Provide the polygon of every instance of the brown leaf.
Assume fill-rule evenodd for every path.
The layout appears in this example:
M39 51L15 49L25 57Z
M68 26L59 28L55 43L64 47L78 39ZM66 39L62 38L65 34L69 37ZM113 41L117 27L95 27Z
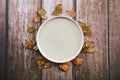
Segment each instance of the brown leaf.
M91 45L90 41L87 41L83 44L85 44L85 47L89 47Z
M28 27L27 32L30 33L34 32L36 29L34 26L32 27Z
M59 68L64 71L68 71L70 67L69 63L67 62L65 63L59 64Z
M40 19L40 15L36 15L36 17L32 20L36 23L40 22L41 18Z
M71 10L68 10L67 12L69 16L73 17L77 16L76 15L75 11Z
M40 11L39 9L37 13L41 16L45 15L46 13L45 9L40 9Z
M33 40L30 40L26 41L25 47L29 49L32 49L35 44L35 41Z
M85 23L81 22L78 21L80 26L81 26L82 29L84 34L88 36L92 35L92 33L90 29Z
M95 47L95 43L96 42L92 41L91 40L89 48L90 47Z
M33 48L33 50L38 51L38 49L37 45L34 45Z
M46 63L46 59L45 58L41 56L37 56L37 60L36 58L38 67L40 69L44 68L44 66Z
M71 61L76 65L78 65L82 64L83 60L84 59L78 58L76 58Z
M55 16L56 16L62 13L63 12L62 8L62 4L58 4L55 8L55 9L52 14Z
M45 20L45 19L49 18L45 15L41 15L41 18Z
M91 53L95 51L95 48L93 47L89 47L87 50L88 53Z
M45 62L44 68L49 68L53 65L52 64L51 62L47 62L46 64Z

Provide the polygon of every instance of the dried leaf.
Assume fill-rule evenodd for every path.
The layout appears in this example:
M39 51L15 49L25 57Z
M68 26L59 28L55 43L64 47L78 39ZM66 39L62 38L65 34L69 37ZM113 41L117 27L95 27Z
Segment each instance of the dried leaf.
M28 27L27 32L30 33L34 32L36 29L34 26L32 27Z
M45 58L41 56L38 56L37 59L37 64L39 69L45 68L44 67L44 66L46 62Z
M76 58L71 61L76 65L78 65L82 64L83 60L84 59L78 58Z
M40 22L40 19L41 21L40 15L36 15L36 16L33 21L36 23Z
M87 48L85 47L86 48L82 48L81 52L83 53L87 53Z
M95 51L95 48L93 47L89 47L87 50L88 53L91 53Z
M48 62L46 64L45 62L44 68L50 68L52 65L52 63Z
M33 50L38 51L38 48L36 44L34 47L33 45Z
M73 17L77 16L76 15L75 11L71 10L68 10L67 12L69 16Z
M95 46L95 42L93 41L91 41L90 44L89 48L90 47L94 47Z
M37 13L41 16L45 15L46 13L45 9L40 9L40 11L39 9Z
M80 25L82 28L84 34L88 36L92 35L92 33L89 27L84 23L78 21Z
M41 18L45 20L45 19L49 18L45 15L41 15Z
M87 41L83 44L85 44L85 47L89 47L91 45L90 41Z
M94 49L95 45L95 42L93 41L86 41L86 43L85 41L81 52L83 53L87 53L90 52L90 53L95 51L95 47Z
M33 40L30 40L26 41L25 47L29 49L32 49L35 44L35 41Z
M59 65L59 68L64 71L68 71L70 67L69 63L67 62L65 63L63 63Z
M62 4L58 4L55 8L55 9L52 14L55 16L56 16L62 13L63 12L62 8Z

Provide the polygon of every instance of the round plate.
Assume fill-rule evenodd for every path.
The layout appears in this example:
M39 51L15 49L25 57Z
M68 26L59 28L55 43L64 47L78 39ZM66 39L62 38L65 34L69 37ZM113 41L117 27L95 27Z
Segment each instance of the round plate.
M78 23L72 19L67 17L53 17L49 19L44 22L40 27L37 34L37 44L40 51L43 56L49 60L53 62L60 63L68 62L69 61L75 58L80 52L82 48L84 40L84 38L82 30Z

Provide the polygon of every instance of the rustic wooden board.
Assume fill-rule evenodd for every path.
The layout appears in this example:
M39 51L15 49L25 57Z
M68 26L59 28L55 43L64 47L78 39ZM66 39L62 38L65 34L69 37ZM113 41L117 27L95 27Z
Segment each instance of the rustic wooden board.
M41 2L41 0L9 0L9 8L8 13L9 11L8 19L9 17L8 24L9 22L8 37L8 68L8 80L40 80L41 78L41 72L38 68L36 62L36 58L37 54L34 51L26 49L24 46L27 39L35 38L35 33L33 34L27 33L27 27L30 26L34 26L38 27L40 25L34 24L33 23L33 17L35 17L37 9L38 8L40 8Z
M110 42L110 46L109 44L110 48L110 76L111 80L119 80L120 78L120 60L119 62L120 56L120 0L110 0L109 3L109 34L110 38L109 36Z
M71 66L69 71L68 72L64 72L60 70L59 69L58 64L55 65L51 68L47 69L43 69L42 72L42 80L73 80L72 73L72 64L70 63ZM51 15L56 5L61 4L62 4L63 8L63 11L62 16L68 16L65 10L73 10L74 8L74 0L42 0L42 7L47 11L47 15L48 17L52 17L52 15Z
M107 4L107 0L77 0L76 5L77 15L76 19L79 21L87 23L93 32L93 35L89 37L86 36L85 38L85 42L87 40L91 40L95 41L96 45L96 51L93 53L89 54L85 54L81 53L80 55L81 59L82 57L84 61L83 63L80 67L76 67L76 80L107 80L108 78L108 24L107 24L108 22L107 7L108 9Z
M6 48L6 41L5 43L6 39L6 24L5 26L6 20L5 22L6 17L5 13L6 5L6 1L4 0L0 0L0 9L1 7L0 14L0 80L4 80L5 78L5 61L6 63L5 59L6 53L5 48L6 50L5 46Z

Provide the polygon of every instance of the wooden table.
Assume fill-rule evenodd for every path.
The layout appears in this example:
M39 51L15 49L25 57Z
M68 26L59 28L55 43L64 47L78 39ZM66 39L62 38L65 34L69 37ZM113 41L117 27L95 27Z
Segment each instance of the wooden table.
M0 53L0 80L120 80L120 63L119 58L120 60L120 0L0 0ZM38 8L44 8L47 12L47 16L50 17L53 10L55 6L60 3L64 6L63 7L64 11L67 10L75 10L77 15L75 19L78 21L81 21L87 23L92 30L93 32L93 36L89 37L85 37L85 40L91 40L95 41L96 45L96 52L91 54L80 54L79 56L84 60L83 64L79 66L74 66L72 63L70 69L68 72L64 72L60 70L57 66L53 66L52 68L39 70L36 64L36 57L37 55L35 51L29 50L24 47L25 43L26 40L30 38L35 38L37 32L36 32L32 34L28 34L26 30L28 26L34 26L39 27L42 22L38 24L33 23L33 17L35 17L35 12L36 12ZM64 12L63 14L64 15L68 15Z

